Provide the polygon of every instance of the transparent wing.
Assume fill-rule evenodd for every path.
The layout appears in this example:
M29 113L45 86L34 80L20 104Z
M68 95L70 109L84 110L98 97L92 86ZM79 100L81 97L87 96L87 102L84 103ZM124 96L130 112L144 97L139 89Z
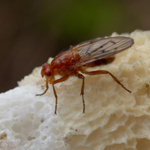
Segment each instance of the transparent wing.
M71 45L70 50L73 52L78 52L80 56L80 60L74 65L71 67L77 67L88 64L89 63L93 62L97 60L104 59L112 56L132 46L134 42L135 41L131 38L127 37L108 37L110 38L96 39L81 43L73 47Z

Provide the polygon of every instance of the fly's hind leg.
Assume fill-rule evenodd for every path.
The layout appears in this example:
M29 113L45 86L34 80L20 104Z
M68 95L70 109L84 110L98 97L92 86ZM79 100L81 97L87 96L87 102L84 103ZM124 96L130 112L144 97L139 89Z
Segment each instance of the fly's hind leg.
M126 88L114 75L109 72L105 70L91 71L89 72L85 70L87 69L82 68L81 72L85 73L86 74L91 75L104 74L109 74L121 87L122 85L122 89L123 88L130 93L132 92Z
M48 84L48 80L46 80L46 90L41 94L36 94L36 96L40 96L44 95L47 91L49 87Z
M82 85L81 92L83 104L83 113L85 113L85 107L84 94L84 81L85 77L81 74L78 74L78 77L83 80Z

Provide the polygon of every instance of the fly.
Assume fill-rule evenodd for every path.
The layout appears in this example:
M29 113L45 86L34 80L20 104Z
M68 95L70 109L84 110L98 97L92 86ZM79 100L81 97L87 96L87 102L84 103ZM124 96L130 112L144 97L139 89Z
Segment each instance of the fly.
M126 37L110 37L108 38L96 39L84 42L74 46L70 46L68 50L59 54L52 60L51 64L45 63L43 64L41 72L42 77L44 77L45 75L46 81L46 87L45 91L41 94L37 94L36 96L40 96L46 93L49 87L49 84L52 84L52 86L55 98L56 99L55 104L55 115L57 112L57 99L58 99L54 84L62 82L68 79L69 76L73 76L74 75L81 79L82 79L82 83L81 92L83 104L83 113L85 113L84 89L85 78L83 74L93 75L104 74L108 74L123 88L130 93L132 92L126 88L115 76L108 71L107 70L87 71L86 68L89 67L93 67L98 65L107 64L113 62L115 58L114 55L129 48L134 44L134 40L132 38ZM55 80L55 75L61 75L60 79Z

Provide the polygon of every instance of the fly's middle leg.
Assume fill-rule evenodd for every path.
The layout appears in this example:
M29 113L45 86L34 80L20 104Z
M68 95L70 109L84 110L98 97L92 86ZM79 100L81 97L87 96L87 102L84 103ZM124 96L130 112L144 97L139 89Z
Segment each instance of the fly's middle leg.
M78 74L78 76L81 80L82 78L82 83L81 92L83 104L83 113L85 113L85 107L84 94L84 81L85 77L81 74Z

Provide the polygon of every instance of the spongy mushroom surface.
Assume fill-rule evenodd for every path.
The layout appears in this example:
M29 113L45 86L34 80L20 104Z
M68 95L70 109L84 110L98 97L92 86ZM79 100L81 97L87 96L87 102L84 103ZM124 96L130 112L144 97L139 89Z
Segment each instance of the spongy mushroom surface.
M119 85L108 75L92 75L94 76L85 75L85 93L84 97L85 101L85 113L83 114L82 96L80 95L81 91L82 80L74 76L71 77L64 82L55 85L58 98L58 106L57 115L54 114L55 103L55 99L51 85L49 85L49 90L45 95L37 97L35 95L43 92L45 88L45 79L40 76L41 67L35 68L32 73L19 82L19 86L14 89L0 95L0 149L8 149L24 150L28 149L35 150L39 149L40 150L148 150L150 147L150 31L141 31L137 30L129 34L121 34L121 36L128 36L133 38L135 43L132 47L122 52L115 55L115 60L110 64L87 69L90 70L107 70L114 74L125 87L131 90L131 94L125 90ZM118 33L113 33L112 36L118 36Z

